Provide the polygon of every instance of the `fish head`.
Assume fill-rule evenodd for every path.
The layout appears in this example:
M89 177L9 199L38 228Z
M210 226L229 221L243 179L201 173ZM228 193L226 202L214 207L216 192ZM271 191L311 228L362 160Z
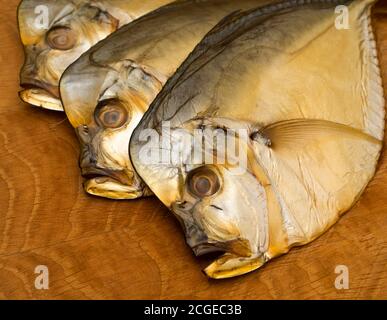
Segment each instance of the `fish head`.
M254 177L248 174L240 175L234 175L227 167L218 165L206 165L192 168L184 174L178 177L184 184L181 192L171 206L172 211L182 223L187 242L197 256L203 255L212 252L226 252L242 258L251 257L258 247L258 227L253 222L260 213L259 210L265 210L265 200L262 186L256 183ZM251 203L257 199L257 194L262 196L260 205L254 207Z
M149 195L149 190L134 170L128 154L128 147L131 135L154 97L162 89L160 81L147 72L140 66L126 60L108 64L102 64L91 54L83 57L65 72L60 83L60 92L66 114L70 122L76 131L81 147L80 165L83 176L87 179L84 185L87 193L97 196L114 199L133 199Z
M153 127L154 134L148 129L141 130L141 124L133 135L130 148L131 158L136 169L155 195L172 211L181 224L188 244L192 249L195 255L200 256L219 251L225 255L214 262L206 271L213 278L225 278L245 274L251 270L246 265L261 263L268 246L267 227L267 202L264 182L257 178L247 159L238 155L251 155L247 139L231 131L227 132L223 126L204 125L202 120L196 120L178 128L168 127ZM238 150L237 155L223 147L227 145ZM217 143L212 144L215 135ZM218 268L219 260L223 266Z
M20 96L22 100L33 105L56 111L63 111L59 96L58 84L61 76L65 69L93 45L106 37L118 28L118 20L92 2L59 0L60 1L36 0L23 0L19 6L18 11L18 20L20 36L25 52L25 61L20 74L20 80L22 89Z

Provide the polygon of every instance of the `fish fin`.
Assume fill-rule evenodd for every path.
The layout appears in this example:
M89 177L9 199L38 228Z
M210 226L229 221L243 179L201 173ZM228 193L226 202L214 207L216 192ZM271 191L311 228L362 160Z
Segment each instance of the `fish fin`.
M260 256L255 256L247 258L239 257L235 255L227 253L218 259L206 268L204 272L209 278L216 279L225 279L243 275L256 270L265 264L265 261L262 255Z
M285 147L291 147L289 148L299 147L303 148L307 144L315 141L318 139L331 139L334 135L345 136L349 138L365 140L374 144L381 144L382 142L374 137L358 129L345 125L329 121L322 120L294 119L296 120L281 121L265 127L256 132L251 136L254 141L262 143L266 145L274 150Z

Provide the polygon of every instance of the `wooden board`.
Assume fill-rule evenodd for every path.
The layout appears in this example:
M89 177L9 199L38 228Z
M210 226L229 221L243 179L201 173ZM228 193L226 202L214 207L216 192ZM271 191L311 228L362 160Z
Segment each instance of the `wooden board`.
M185 243L179 225L157 199L117 202L87 196L82 189L78 166L78 144L74 133L63 114L43 111L24 104L18 98L18 72L23 60L23 53L19 42L15 18L18 0L0 0L0 19L1 31L0 54L0 285L0 299L165 299L340 299L387 298L387 155L383 155L377 174L357 205L330 231L312 244L294 250L286 256L276 259L261 270L240 278L222 281L208 280L200 270L210 260L195 258ZM374 19L386 88L387 80L387 6L381 2ZM350 289L340 291L334 287L336 265L345 265L349 267ZM35 289L35 268L39 265L47 265L50 273L50 288L42 291Z

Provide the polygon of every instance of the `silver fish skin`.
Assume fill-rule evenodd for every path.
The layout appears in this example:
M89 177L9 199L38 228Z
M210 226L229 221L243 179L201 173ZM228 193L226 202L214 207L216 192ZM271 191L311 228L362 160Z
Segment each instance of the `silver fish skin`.
M76 130L81 144L81 155L80 164L85 181L85 191L92 195L114 199L133 199L152 194L133 169L128 153L129 141L132 133L153 100L166 82L202 39L219 21L232 12L254 8L276 2L272 0L186 0L176 2L161 8L127 25L93 47L66 70L60 82L60 92L66 114L70 122Z
M132 135L130 154L135 169L156 196L169 208L182 224L188 244L197 256L217 250L225 254L204 270L210 278L221 279L242 275L257 269L273 258L286 253L293 247L307 244L321 235L337 222L340 217L354 205L374 175L381 151L385 125L385 102L379 65L371 21L371 8L376 1L288 1L228 17L208 34L163 88ZM247 161L237 164L231 158L219 163L192 163L197 151L192 143L196 131L207 135L215 129L225 131L230 145L239 147L239 153L246 155ZM158 146L149 142L149 132L161 133L169 143ZM166 151L175 156L179 152L176 162L162 162L157 156ZM343 28L338 17L338 11L347 10L349 28ZM200 154L211 153L219 157L219 151L212 144L209 149L199 149ZM150 163L144 160L149 151L154 151L155 161ZM180 140L185 142L183 149L173 149ZM239 132L246 132L245 140Z
M20 36L25 52L25 62L20 73L20 83L23 89L19 94L22 100L32 105L55 111L63 111L58 90L59 79L66 68L92 46L119 28L143 15L173 1L171 0L92 0L22 0L18 8L18 23Z

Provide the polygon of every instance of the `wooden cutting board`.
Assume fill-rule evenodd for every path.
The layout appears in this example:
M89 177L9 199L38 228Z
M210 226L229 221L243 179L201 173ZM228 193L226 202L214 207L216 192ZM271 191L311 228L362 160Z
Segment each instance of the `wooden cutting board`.
M165 298L188 299L378 299L387 298L387 155L383 155L377 174L357 205L329 232L310 245L292 250L288 255L277 259L258 271L243 277L222 281L209 280L200 272L209 260L195 258L185 243L179 225L158 200L153 198L135 201L111 201L87 196L83 191L78 166L78 144L74 133L63 114L39 110L22 103L18 97L18 72L23 61L23 51L19 42L16 21L16 7L19 0L0 0L0 21L1 31L0 54L0 284L0 299L154 299ZM385 83L387 89L387 3L381 0L374 14L374 22ZM49 290L36 290L34 269L40 265L47 266L49 271ZM337 290L335 286L337 265L346 265L349 271L349 290Z

